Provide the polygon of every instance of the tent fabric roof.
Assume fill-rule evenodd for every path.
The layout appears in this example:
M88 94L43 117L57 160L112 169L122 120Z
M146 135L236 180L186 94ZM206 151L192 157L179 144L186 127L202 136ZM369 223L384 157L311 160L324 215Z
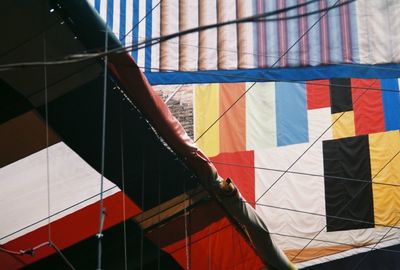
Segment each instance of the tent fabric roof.
M73 172L84 173L83 166L100 172L102 95L102 67L100 61L94 59L66 65L46 66L47 85L44 81L44 69L43 65L4 70L0 74L3 86L7 88L5 106L1 108L4 112L0 128L4 130L2 144L9 145L7 153L13 154L3 158L2 170L12 170L13 166L21 166L21 159L28 163L40 154L38 166L31 168L43 180L47 166L49 173L50 213L56 201L63 200L63 205L81 205L51 219L51 229L52 241L80 268L86 268L95 262L96 251L93 235L98 231L95 210L98 206L94 192L96 185L85 191L93 199L89 201L72 196L84 191L84 181L79 175L73 176ZM193 143L159 97L152 90L146 79L130 56L123 54L109 56L109 69L112 74L107 81L107 107L105 161L104 175L110 191L114 184L120 187L106 194L105 201L110 217L106 217L105 234L110 234L102 245L107 246L104 260L106 266L114 268L121 264L114 252L122 254L116 235L121 235L121 229L126 228L128 233L137 238L141 231L129 218L155 206L197 186L196 177L207 181L215 175L215 169L204 155ZM23 7L10 0L2 4L9 14L20 14L16 16L1 16L2 24L14 26L8 28L8 42L1 47L2 54L1 63L27 62L59 59L69 55L102 48L104 25L96 14L86 3L78 1L49 1L40 2L30 1ZM46 220L42 214L32 214L32 220L41 220L23 228L19 227L1 238L5 248L13 250L25 249L48 241ZM52 247L46 246L38 249L33 257L14 255L0 252L0 260L10 269L17 269L30 264L33 269L65 265ZM141 263L150 267L157 261L169 269L180 268L168 253L161 251L159 245L148 240L143 240L146 255ZM231 221L225 220L225 226L231 227L230 234L241 241L248 254L257 265L263 265L244 235L232 226ZM65 197L52 194L54 174L61 173L58 166L65 167L64 175L60 175L60 185L53 188L64 190L69 184L74 186ZM9 196L24 194L26 188L31 188L23 181L34 177L28 175L22 178L17 174L14 191ZM60 149L81 161L61 160L59 164L54 161L53 149ZM42 198L46 196L46 181L31 187L33 191L40 190L31 198ZM46 203L42 200L40 205L34 203L26 204L21 211L29 211L30 207L45 210ZM113 213L121 206L122 200L126 201L128 211L125 216ZM138 255L141 248L129 241L128 248ZM120 46L119 42L110 34L110 47ZM48 118L50 141L46 144L46 114ZM226 244L218 240L215 249L221 252ZM138 267L138 257L131 257L128 261ZM175 258L182 267L183 261L181 255ZM160 139L160 135L174 152L167 148ZM3 178L2 185L7 186L7 178ZM235 255L224 252L227 259ZM82 252L88 253L86 258L81 257ZM46 105L45 91L49 93ZM129 180L126 185L122 184L123 179ZM81 164L75 170L73 164ZM243 258L238 261L244 267ZM42 153L49 154L47 160ZM96 172L90 179L96 179ZM124 189L124 195L119 189Z

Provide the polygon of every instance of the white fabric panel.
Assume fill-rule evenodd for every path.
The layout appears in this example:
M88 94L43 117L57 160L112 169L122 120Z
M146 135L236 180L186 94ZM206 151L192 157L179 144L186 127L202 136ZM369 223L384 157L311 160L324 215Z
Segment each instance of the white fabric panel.
M331 125L332 120L331 113L331 108L329 107L327 108L315 109L307 111L308 117L309 127L308 125L309 142L311 143L318 139L319 136L325 132L325 133L321 138L320 140L328 140L333 138L333 133Z
M161 4L161 34L162 36L174 33L179 32L179 0L171 0L167 1L163 1ZM169 71L167 70L175 71L179 69L179 37L160 43L160 68L163 70Z
M158 0L153 0L152 2L152 6L156 8L152 11L152 37L159 37L161 34L160 29L160 25L161 19L160 21L161 12L161 8L160 1ZM151 68L153 68L152 72L157 72L160 67L160 60L159 62L160 54L160 44L155 44L157 45L152 46ZM159 5L156 7L154 6Z
M115 35L118 39L120 39L119 35L120 27L120 14L121 16L120 7L120 0L114 0L113 5L113 23L112 30Z
M400 60L400 49L398 45L400 42L400 35L395 27L400 26L400 17L397 15L400 14L400 2L393 0L376 1L374 0L362 0L357 2L357 7L358 35L360 50L360 57L361 63L367 63L374 64L378 63L397 62Z
M198 32L190 34L181 36L180 39L180 51L179 62L180 70L185 71L192 71L197 70L198 66ZM180 19L179 27L179 31L183 31L192 28L198 27L198 0L180 0L180 11L179 15Z
M107 15L107 0L100 0L100 15L106 23Z
M257 202L260 204L316 213L321 215L325 215L324 187L324 181L323 177L287 173L282 177L283 172L269 171L256 169L256 198L258 198L280 177L282 178ZM257 205L257 211L266 217L266 223L271 232L297 236L312 237L315 233L325 226L325 216L320 216L312 215ZM298 144L293 145L263 150L259 151L255 151L255 167L264 167L281 170L285 170L308 148L309 144ZM308 173L323 175L322 143L319 142L310 149L290 170L291 172ZM300 241L296 238L285 238L277 237L277 245L284 249L289 249L300 248L304 245L304 241Z
M237 36L237 29L235 24L231 24L218 28L218 54L219 52L218 67L220 69L235 69L238 67ZM236 18L236 0L218 0L218 6L217 4L218 12L218 21L219 23L237 19Z
M46 148L7 166L0 169L0 214L1 218L0 227L0 238L5 236L48 216L47 175ZM61 142L49 147L50 213L52 214L65 209L94 195L100 193L100 174L89 165L66 145ZM51 218L52 222L99 200L99 196L96 197L69 209ZM1 240L0 245L9 241L47 224L46 220ZM104 178L104 190L110 189L116 185ZM121 190L116 187L105 193L103 197L107 197Z
M274 82L269 82L265 83L256 83L246 95L246 150L259 150L266 148L276 147L277 144L276 131L275 84ZM246 83L246 89L247 89L254 83Z
M332 133L328 132L309 149L290 169L289 168L329 126L330 122L330 108L322 108L324 109L308 110L309 134L309 143L293 145L263 150L259 151L255 151L255 167L265 167L284 171L289 170L259 201L260 204L265 204L269 206L284 207L290 209L315 213L320 215L312 215L257 205L257 211L259 211L266 217L266 221L271 232L312 238L314 234L324 227L326 223L325 214L325 197L323 171L323 163L322 140L332 139ZM256 198L259 198L284 172L261 170L256 170ZM298 238L275 236L278 245L284 249L290 249L301 248L306 244L304 240ZM321 176L316 176L297 174L291 172L319 175ZM312 246L318 242L314 242Z
M132 9L134 0L126 0L126 17L125 36L125 46L127 46L132 45L133 41L132 31L133 29L133 11Z
M138 26L138 41L139 43L145 40L146 40L146 19L142 19L146 17L146 0L140 0L139 3L139 22L140 22ZM142 68L143 67L145 66L145 50L144 48L138 50L138 57L137 62L138 66Z
M87 0L87 1L94 9L95 4L94 6L95 3L95 0Z
M210 29L205 31L201 31L199 34L199 70L216 70L218 67L218 59L217 46L218 38L217 29ZM215 24L217 21L217 0L201 0L199 3L199 25L202 26L211 24Z

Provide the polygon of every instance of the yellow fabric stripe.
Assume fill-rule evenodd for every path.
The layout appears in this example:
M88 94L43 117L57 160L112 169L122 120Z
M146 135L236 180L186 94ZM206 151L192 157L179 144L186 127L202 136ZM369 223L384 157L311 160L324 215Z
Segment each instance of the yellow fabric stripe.
M195 140L201 136L214 122L219 116L219 84L207 84L203 85L199 85L195 87L194 104L194 108ZM197 145L204 151L206 155L210 157L218 155L220 150L219 135L219 122L218 122L209 130L197 141Z
M400 155L396 155L400 150L400 135L399 131L391 131L389 132L377 133L369 135L371 167L371 174L373 178L373 182L400 184ZM394 225L400 219L400 188L398 187L377 184L373 184L374 216L376 224L381 224Z
M334 123L332 127L333 131L333 138L335 139L348 137L355 136L354 116L354 112L352 111L348 111L346 112L342 112L334 114L332 114L332 123Z

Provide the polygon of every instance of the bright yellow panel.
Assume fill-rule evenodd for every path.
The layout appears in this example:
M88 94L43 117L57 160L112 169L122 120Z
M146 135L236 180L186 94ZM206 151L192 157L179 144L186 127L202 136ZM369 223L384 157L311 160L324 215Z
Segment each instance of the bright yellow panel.
M219 84L208 84L204 85L199 85L195 87L194 104L194 110L195 140L200 137L200 138L196 143L205 153L209 157L215 156L219 154L220 149L219 136L219 122L215 123L208 131L206 131L215 121L219 116ZM202 136L203 132L205 134Z
M334 114L332 114L332 119L333 127L332 125L333 134L333 138L335 139L348 137L355 136L354 116L354 112L352 111L348 111L346 112L342 112Z
M393 225L400 220L400 187L379 184L382 183L400 185L400 154L397 153L400 151L400 135L399 131L391 131L389 132L377 133L369 135L371 167L371 174L373 181L373 194L374 206L375 224L382 224Z

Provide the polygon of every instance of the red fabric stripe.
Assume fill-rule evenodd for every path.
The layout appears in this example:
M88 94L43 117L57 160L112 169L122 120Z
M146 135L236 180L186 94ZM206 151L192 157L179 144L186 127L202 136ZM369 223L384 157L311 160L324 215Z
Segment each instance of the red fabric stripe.
M257 25L258 39L258 66L262 68L266 67L265 54L266 54L265 49L266 43L266 39L265 34L266 36L265 27L265 23L260 21ZM257 13L260 14L264 13L264 1L262 0L258 0L257 3Z
M287 37L286 24L286 20L279 20L278 23L278 29L279 49L279 56L281 57L280 62L280 67L286 67L288 63L287 59L287 55L285 55L287 50ZM277 9L281 9L285 8L285 1L283 0L278 0L277 5ZM277 18L285 18L285 13L279 13Z
M351 79L352 92L353 108L354 113L355 129L356 135L359 135L385 131L384 116L382 101L381 91L375 90L367 90L370 88L377 89L381 88L379 80L367 79Z
M186 239L181 240L164 248L164 251L170 253L179 264L185 269L187 265L187 256L190 256L190 269L194 270L213 269L234 269L238 270L257 269L261 269L264 265L250 246L225 217L221 220L214 223L200 231L194 234L190 238L190 247L186 248Z
M65 248L96 234L98 232L99 202L96 202L51 223L51 237L53 242L61 249ZM107 212L104 222L104 230L123 221L122 199L125 198L126 208L126 218L129 218L141 212L140 208L133 203L130 199L125 196L121 191L104 199L104 206ZM25 255L23 256L13 256L6 253L0 252L0 268L9 270L18 269L48 256L56 252L53 248L47 246L37 250L34 256ZM23 250L31 248L48 241L48 226L46 225L37 229L7 243L3 247L10 250Z
M240 151L244 151L246 148L246 121L245 117L246 109L246 102L245 97L239 98L245 94L245 83L222 83L219 87L220 116L225 112L227 113L220 119L219 131L220 137L220 153L226 153ZM228 108L238 100L240 100L230 109Z
M342 5L340 8L341 27L342 31L341 30L342 38L342 39L343 61L346 63L350 63L351 61L351 42L350 31L349 12L348 5Z
M255 180L254 157L254 151L245 151L243 152L227 153L223 153L215 157L211 158L211 160L218 171L219 175L225 179L229 177L231 178L240 191L243 196L248 202L252 202L252 206L254 207L255 197Z
M308 45L308 34L305 35L305 36L300 39L300 63L303 67L309 64ZM301 37L307 30L308 26L307 21L307 17L300 17L299 20L299 36ZM305 14L306 12L306 8L307 7L303 6L298 9L299 15ZM298 4L304 4L306 0L298 0Z
M321 63L324 64L329 64L329 45L328 24L328 14L323 13L325 14L320 21L320 25L321 45ZM320 0L319 5L319 9L323 9L327 8L327 5L326 0Z
M327 107L330 107L330 95L329 80L318 80L314 81L310 81L306 83L307 99L307 107L310 111L310 109L315 109Z

